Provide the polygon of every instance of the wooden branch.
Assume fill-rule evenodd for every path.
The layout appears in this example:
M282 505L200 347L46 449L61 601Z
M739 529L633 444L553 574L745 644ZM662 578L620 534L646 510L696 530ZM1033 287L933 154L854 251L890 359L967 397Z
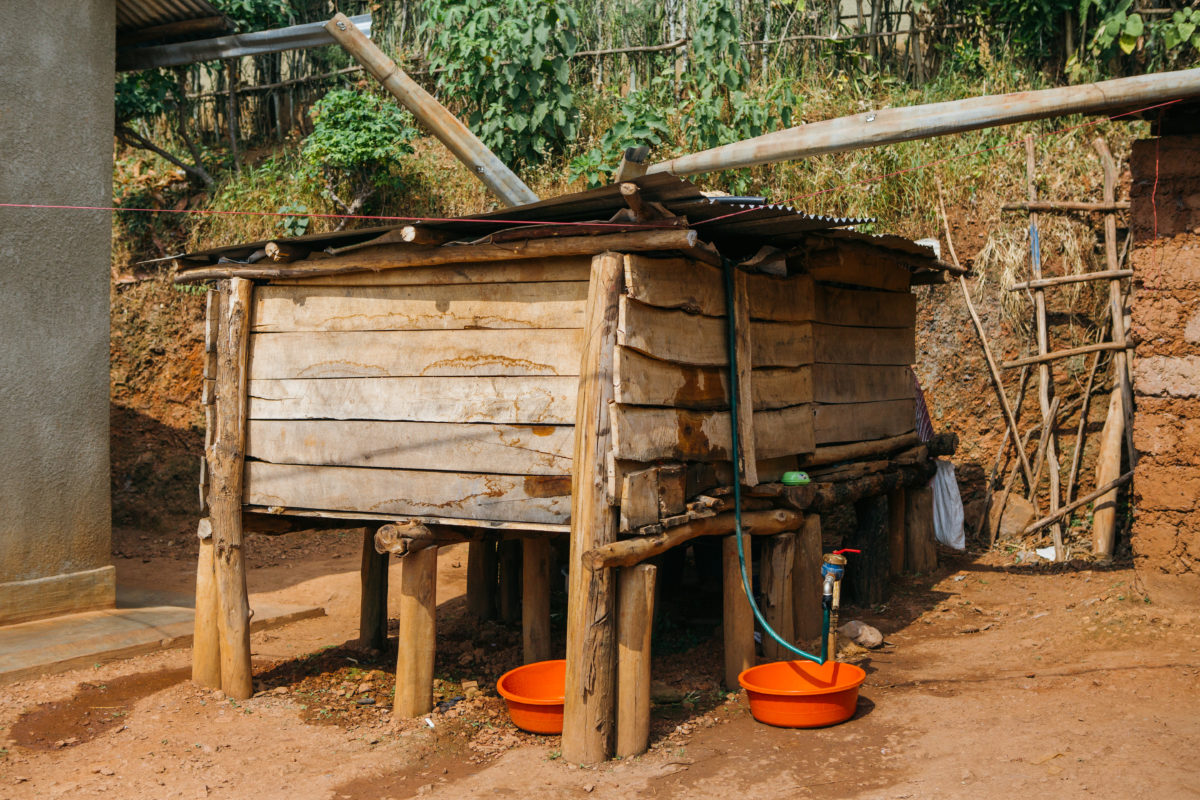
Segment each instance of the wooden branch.
M925 484L931 479L936 468L933 461L918 465L904 466L887 472L872 474L855 480L832 483L814 483L798 486L780 486L779 498L791 508L801 511L827 511L841 505L854 502L867 496L885 494L900 488L908 488Z
M1007 203L1001 206L1003 211L1054 212L1110 212L1130 210L1130 202L1115 202L1111 201L1101 202L1049 201L1028 201L1024 202Z
M399 238L404 242L419 245L440 245L453 239L451 235L443 231L426 228L416 225L406 225L401 228Z
M610 571L584 569L585 553L615 540L618 524L616 512L609 502L607 486L607 459L614 446L608 411L614 395L613 372L617 337L619 302L623 287L623 257L615 253L603 253L592 258L576 406L575 440L572 471L571 519L564 719L562 742L563 757L570 763L596 763L610 758L615 742L614 702L616 646L614 580Z
M1127 482L1133 477L1134 471L1130 470L1089 494L1066 505L1055 512L1034 522L1024 530L1023 535L1027 536L1040 530L1045 527L1058 521L1068 514L1081 506L1093 501L1112 491Z
M374 534L373 540L375 551L380 554L391 554L401 557L423 549L467 541L470 537L464 532L450 528L440 527L434 530L421 523L413 521L382 525Z
M1097 371L1102 354L1098 352L1094 355L1082 399L1082 403L1076 437L1076 444L1072 454L1072 463L1065 492L1065 498L1068 503L1074 499L1074 491L1077 484L1078 473L1086 440L1086 426L1089 414L1091 396ZM1102 327L1098 337L1103 340L1105 333Z
M176 274L175 283L188 283L227 277L259 279L298 278L464 263L486 263L541 258L553 258L594 254L601 252L681 251L711 262L711 255L699 245L698 232L688 229L665 228L612 234L529 240L510 244L488 244L453 246L423 246L389 245L334 257L307 260L284 266L225 264L182 269Z
M1030 364L1039 364L1083 354L1101 351L1127 350L1128 345L1111 342L1101 342L1088 345L1026 357L1003 363L1002 368L1009 369Z
M466 127L431 95L415 82L360 31L344 14L338 13L325 25L325 29L361 64L474 174L510 207L538 201L537 195Z
M252 695L252 685L249 622L250 618L243 546L242 511L246 419L247 349L253 284L243 279L233 279L222 285L221 317L217 346L217 433L209 454L212 477L209 501L214 543L214 570L220 609L218 617L221 657L221 688L233 699L246 699Z
M645 145L626 148L623 152L622 159L614 174L614 182L627 181L644 175L648 165L646 161L649 151L649 147ZM624 194L624 186L621 193Z
M799 466L805 468L882 455L896 451L920 443L918 434L913 432L883 439L840 445L818 447L811 455L799 457Z
M291 243L270 241L266 243L263 248L267 259L274 263L289 263L307 258L311 252L309 248Z
M993 388L1000 403L1009 436L1015 447L1026 479L1032 486L1032 471L1024 452L1018 446L1020 439L1017 423L1008 399L999 370L989 347L986 334L979 316L973 304L965 278L959 274L958 279L962 295L986 361ZM939 207L941 214L949 251L955 265L960 266L953 244L947 215L945 209L942 189L940 179L937 184Z
M621 540L590 550L583 556L583 564L593 571L622 566L631 566L652 557L659 555L692 539L702 536L723 536L734 532L736 526L735 513L727 512L716 516L695 520L667 530L659 534ZM749 511L742 514L742 533L749 535L772 535L786 531L797 530L803 521L803 514L781 508L763 511Z
M732 422L736 427L738 435L738 452L731 454L737 460L743 486L754 487L758 482L752 388L752 358L753 346L746 272L735 269L731 283L734 295L732 299L734 334L735 359L737 367L737 393L738 415Z
M621 196L633 213L635 221L639 222L643 222L651 218L651 212L647 207L640 194L640 189L636 184L629 182L620 183L619 189Z
M1007 291L1017 291L1083 282L1106 280L1117 280L1133 276L1133 270L1111 270L1047 278L1013 284Z

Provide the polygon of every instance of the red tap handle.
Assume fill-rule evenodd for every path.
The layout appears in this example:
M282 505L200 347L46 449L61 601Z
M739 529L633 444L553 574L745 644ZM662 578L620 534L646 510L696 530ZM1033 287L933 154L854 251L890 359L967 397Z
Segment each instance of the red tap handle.
M834 550L833 553L836 554L850 553L861 554L861 550L857 549L849 548L843 548L845 549Z

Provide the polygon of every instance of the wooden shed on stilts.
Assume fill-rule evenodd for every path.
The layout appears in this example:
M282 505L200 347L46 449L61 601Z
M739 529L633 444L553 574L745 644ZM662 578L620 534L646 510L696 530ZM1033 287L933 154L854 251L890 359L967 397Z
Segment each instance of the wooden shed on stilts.
M317 522L364 527L362 634L378 643L385 635L388 554L403 555L395 710L411 717L432 708L437 547L470 540L468 601L484 603L489 572L520 588L526 661L550 659L551 538L570 536L564 758L584 763L645 750L648 734L648 608L653 603L654 569L643 562L697 536L724 536L726 681L754 662L754 623L740 583L730 492L735 457L743 474L744 533L765 538L761 586L772 626L805 642L819 633L821 512L856 503L863 551L849 575L864 599L882 599L890 571L930 568L933 551L928 483L940 442L920 442L914 425L915 284L943 282L948 268L930 250L903 239L844 230L857 220L810 216L754 198L710 198L682 179L663 174L474 217L220 248L180 258L178 282L218 281L209 296L205 398L208 425L198 581L195 677L235 698L251 694L249 619L242 549L244 530L310 528ZM732 321L739 410L731 419L728 328ZM812 484L785 487L782 473L810 469ZM725 270L732 270L733 298L725 293Z

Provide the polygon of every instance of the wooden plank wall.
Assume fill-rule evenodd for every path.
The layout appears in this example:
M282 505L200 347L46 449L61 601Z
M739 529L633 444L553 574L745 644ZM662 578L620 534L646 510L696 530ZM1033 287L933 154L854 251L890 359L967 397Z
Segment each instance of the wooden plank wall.
M761 480L772 480L818 446L885 438L914 430L914 397L909 367L915 360L915 297L909 292L907 270L883 260L872 266L869 251L825 255L812 268L786 278L757 273L745 275L751 331L751 393L754 411L754 448ZM622 506L622 530L652 523L653 481L642 471L664 462L713 462L719 468L731 460L724 280L720 269L690 260L630 255L626 257L626 290L621 302L615 368L616 402L610 407L614 442L610 487L616 502L625 503L624 491L632 487L628 511Z
M245 503L255 506L536 523L566 524L570 513L570 472L583 317L590 259L584 258L391 271L278 282L258 288L251 322Z

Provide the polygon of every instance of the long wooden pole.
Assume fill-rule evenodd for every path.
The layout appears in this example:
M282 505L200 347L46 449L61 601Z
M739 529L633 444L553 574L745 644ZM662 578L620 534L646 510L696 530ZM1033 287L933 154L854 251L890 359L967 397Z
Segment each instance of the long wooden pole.
M1045 434L1047 438L1045 453L1048 465L1049 501L1051 513L1056 512L1060 504L1060 467L1053 420L1054 412L1051 402L1053 395L1053 371L1046 361L1039 361L1039 404L1043 419L1049 427ZM1049 339L1044 288L1033 288L1038 355L1045 356L1049 353ZM1036 172L1034 138L1028 135L1025 140L1026 160L1026 177L1028 201L1033 202L1037 200L1035 177ZM1038 228L1038 215L1030 212L1031 256L1031 272L1034 283L1042 278L1040 255L1040 244L1037 240ZM1052 530L1055 548L1056 562L1064 559L1061 526L1055 524ZM1037 488L1035 484L1030 491L1031 500L1036 496Z
M1136 464L1136 454L1133 442L1133 397L1129 369L1129 358L1126 349L1114 352L1112 365L1121 394L1125 444L1131 467ZM1121 276L1113 275L1109 282L1110 303L1112 320L1112 341L1119 345L1127 345L1125 325L1125 294L1121 285ZM1100 156L1104 175L1103 191L1105 202L1112 202L1115 198L1117 174L1116 164L1104 139L1099 137L1092 144ZM1115 212L1104 215L1106 264L1110 273L1120 272L1120 262L1117 246L1117 221Z
M209 503L213 533L214 571L219 600L218 625L221 655L221 686L228 697L245 700L252 694L252 683L249 632L249 609L243 549L242 509L243 470L245 443L248 332L252 285L247 279L233 278L221 285L221 318L217 346L217 433L209 457L212 468L212 484Z
M1127 345L1110 342L1099 342L1091 344L1052 352L1042 353L1005 362L1001 366L1005 369L1009 369L1034 364L1046 365L1050 362L1079 355L1104 351L1124 350Z
M1093 501L1110 492L1114 491L1132 478L1134 472L1131 470L1095 490L1091 493L1064 506L1054 513L1034 522L1024 530L1024 535L1028 535L1056 522L1079 507Z
M437 547L430 547L409 553L401 562L399 610L398 653L394 707L395 716L402 718L413 717L430 712L433 706L433 678L435 659L436 625L436 595Z
M973 98L910 107L872 111L831 120L814 122L651 165L647 173L667 172L681 176L765 164L963 132L1045 118L1078 114L1094 114L1200 96L1200 68L1137 76L1084 85Z
M732 533L736 529L735 515L732 511L711 517L697 519L667 530L661 533L619 540L596 548L585 554L582 560L585 566L593 570L606 569L621 566L631 566L662 553L700 536L723 536ZM771 509L758 511L744 511L742 517L742 531L748 535L771 535L797 529L803 520L803 514L785 509Z
M325 25L325 29L434 135L477 177L508 205L513 206L536 202L539 197L523 182L462 123L405 73L357 28L344 14L338 13Z
M553 546L548 536L525 536L521 542L523 560L521 577L522 597L522 619L523 659L526 664L551 659L550 602L553 556Z
M618 253L604 253L593 258L585 317L585 336L580 365L572 475L572 504L569 566L564 724L562 742L563 758L569 763L596 763L607 759L613 752L615 733L615 639L613 578L610 569L590 570L583 565L583 554L615 540L619 521L607 493L607 460L613 445L608 406L614 395L613 374L620 297L623 287L624 261Z
M323 259L311 259L285 264L262 261L252 265L228 264L183 268L176 274L175 283L186 283L229 277L261 279L300 278L462 263L483 263L587 255L608 250L626 252L679 250L704 260L710 255L700 247L697 230L671 228L589 236L573 236L500 244L482 244L451 247L431 246L387 245Z
M1020 437L1014 415L1008 400L998 368L987 341L987 336L972 300L964 277L960 274L958 278L962 295L983 352L995 393L1000 403L1010 437L1016 450L1023 471L1028 483L1032 486L1032 471L1026 455L1019 445ZM937 185L938 199L949 251L955 266L961 268L953 243L943 198L942 188L939 180Z
M1111 280L1130 277L1134 274L1131 270L1124 270L1114 269L1105 271L1052 277L1039 280L1017 283L1009 287L1009 291L1021 291L1036 288L1040 288L1082 282L1087 282L1101 280Z

